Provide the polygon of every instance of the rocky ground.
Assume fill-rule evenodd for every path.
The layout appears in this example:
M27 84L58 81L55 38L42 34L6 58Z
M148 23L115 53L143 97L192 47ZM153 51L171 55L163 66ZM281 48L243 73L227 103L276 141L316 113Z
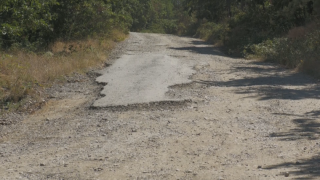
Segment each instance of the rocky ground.
M235 179L239 180L302 179L320 179L320 83L305 75L296 73L271 64L228 57L209 45L197 39L167 35L133 33L128 40L120 44L107 63L111 64L122 55L132 52L147 53L165 53L193 66L195 73L190 77L191 83L171 86L166 95L170 98L185 99L179 102L157 102L105 108L96 108L92 107L95 100L100 98L100 91L103 86L94 81L100 72L92 71L87 74L70 77L67 83L54 86L47 90L48 98L44 107L30 115L15 115L1 117L0 134L0 179L84 179L211 179L224 180Z

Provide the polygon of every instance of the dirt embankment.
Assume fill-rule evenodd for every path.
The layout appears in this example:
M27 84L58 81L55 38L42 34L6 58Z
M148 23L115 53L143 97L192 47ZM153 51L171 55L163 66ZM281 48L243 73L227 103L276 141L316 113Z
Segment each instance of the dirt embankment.
M171 86L166 94L167 99L182 99L189 100L174 104L157 102L110 108L92 108L93 103L100 98L100 91L102 87L95 82L96 75L79 76L65 84L49 89L47 93L51 98L43 109L29 116L18 116L22 120L14 124L0 126L0 179L169 179L254 179L320 179L320 88L318 83L309 77L280 68L275 65L227 57L209 45L199 40L168 35L133 33L129 39L122 44L112 56L114 60L123 56L134 53L145 54L150 53L161 54L178 59L184 66L192 66L195 72L190 78L191 83Z

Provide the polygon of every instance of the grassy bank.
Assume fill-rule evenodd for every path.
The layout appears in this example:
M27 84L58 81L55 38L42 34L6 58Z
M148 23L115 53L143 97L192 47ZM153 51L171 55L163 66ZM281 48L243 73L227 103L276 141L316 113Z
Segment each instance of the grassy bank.
M65 76L74 73L84 73L89 69L95 67L102 67L107 58L109 53L117 42L125 39L127 35L114 29L110 34L98 37L75 41L57 41L49 46L49 51L36 53L18 49L14 49L0 52L0 109L17 109L24 103L24 99L27 97L37 100L43 98L42 92L44 88L48 87L55 82L63 82Z

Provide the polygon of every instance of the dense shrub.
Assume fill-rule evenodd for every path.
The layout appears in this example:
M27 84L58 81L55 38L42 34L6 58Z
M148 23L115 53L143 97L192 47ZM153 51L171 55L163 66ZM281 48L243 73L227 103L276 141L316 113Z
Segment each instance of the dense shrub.
M139 19L143 19L143 17L133 17L133 15L139 16L138 12L133 13L136 9L130 8L135 4L140 7L140 2L147 8L148 1L128 0L112 0L108 1L102 0L49 0L45 1L39 0L28 0L22 1L8 0L0 1L0 44L2 49L15 48L23 48L31 51L35 51L40 49L47 48L49 44L59 39L66 40L84 39L91 36L100 35L108 35L112 30L116 29L124 31L128 31L132 24Z
M146 23L144 28L139 30L146 32L161 33L174 34L185 35L189 33L190 34L189 27L193 25L194 21L194 18L190 17L183 7L183 1L169 0L150 0L150 9L144 13L147 13L146 19Z
M320 1L304 0L277 1L263 0L258 0L254 1L250 0L240 0L242 1L232 0L221 1L215 0L210 1L200 0L186 0L186 6L189 11L196 14L196 17L205 22L205 23L199 26L198 33L201 37L214 43L221 41L221 39L229 54L244 56L243 52L250 53L250 47L255 44L259 44L268 39L279 38L285 36L288 32L291 29L298 26L304 26L316 20L318 16L318 11L320 8ZM219 29L220 24L224 26L223 34Z
M43 2L41 2L38 0L33 1L29 0L24 1L2 0L0 3L0 30L1 28L0 44L3 48L7 48L11 46L11 45L28 47L32 44L37 44L37 46L41 46L47 40L45 39L50 39L49 34L53 34L53 28L51 22L58 16L50 10L52 7L59 4L56 0L50 0Z
M250 47L253 55L265 58L265 59L280 63L290 68L294 68L298 67L302 70L306 70L307 72L317 76L320 74L318 69L314 69L319 68L320 62L320 31L318 28L310 32L309 32L301 36L296 37L280 38L276 38L271 40L267 40L261 43ZM310 64L316 65L313 69L311 66L310 68Z
M270 60L281 64L289 68L297 68L315 76L320 77L320 53L319 49L320 41L320 15L320 1L308 0L285 0L281 1L261 0L251 1L253 0L230 0L222 1L214 0L210 1L202 0L186 0L186 8L189 13L194 13L199 20L200 24L197 29L196 34L199 37L215 44L221 43L228 54L250 58L260 58Z
M49 0L45 1L39 0L27 0L23 1L9 0L2 0L0 3L0 45L3 49L14 48L23 48L32 51L36 51L45 49L57 40L70 40L81 39L97 35L108 35L114 29L121 30L127 33L129 29L133 31L143 31L165 33L170 33L170 34L186 32L191 19L183 8L183 1L167 0L73 0Z
M202 24L201 24L197 30L196 35L196 36L211 42L215 44L222 44L225 40L226 35L228 32L229 31L228 24L221 24L223 23L218 24L213 22L207 22Z

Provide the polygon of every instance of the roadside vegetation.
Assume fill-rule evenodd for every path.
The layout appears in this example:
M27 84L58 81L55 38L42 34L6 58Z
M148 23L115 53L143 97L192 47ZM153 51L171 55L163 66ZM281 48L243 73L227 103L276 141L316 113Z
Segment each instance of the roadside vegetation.
M125 39L128 32L131 20L128 12L122 11L125 7L113 2L107 2L100 0L65 1L59 0L32 0L21 1L5 0L0 2L0 93L0 109L16 109L20 107L26 99L41 100L43 89L58 81L63 82L65 76L76 72L83 73L91 67L101 66L106 59L115 42Z
M29 96L29 100L32 99L41 102L42 98L42 91L54 83L64 82L65 78L64 77L74 73L84 73L92 67L103 67L110 51L114 46L116 42L125 39L126 34L117 30L110 32L110 37L94 38L89 38L81 40L71 41L57 41L48 47L48 51L44 52L31 52L26 50L14 49L3 52L0 62L0 88L0 95L2 108L8 109L17 108L24 103L25 98Z
M102 66L103 62L107 59L108 54L117 42L125 39L129 31L152 32L160 33L185 34L187 27L184 26L193 23L189 21L190 18L184 8L182 1L164 0L72 0L68 1L60 0L27 0L23 1L7 0L0 1L0 111L6 109L17 109L27 100L31 98L41 101L43 89L57 82L64 82L66 76L76 73L85 73L89 68Z
M41 99L41 91L55 82L63 82L65 76L74 73L85 73L89 68L101 66L108 56L115 43L125 39L129 31L177 34L199 37L222 47L227 54L251 58L258 58L280 63L289 68L295 68L308 73L316 77L320 77L320 52L318 48L320 41L320 23L319 18L320 2L312 0L285 0L281 1L263 0L209 0L72 0L27 0L23 1L7 0L1 0L0 6L0 109L17 109L28 96L34 99Z
M203 0L186 0L186 8L190 14L196 16L200 23L197 29L196 36L211 42L218 46L222 46L226 53L231 55L249 58L256 58L279 63L289 68L295 68L318 78L320 78L320 53L319 49L320 37L320 21L319 17L320 7L320 1L308 0L284 0L280 1L270 0L227 0L223 1L213 0L209 1Z

